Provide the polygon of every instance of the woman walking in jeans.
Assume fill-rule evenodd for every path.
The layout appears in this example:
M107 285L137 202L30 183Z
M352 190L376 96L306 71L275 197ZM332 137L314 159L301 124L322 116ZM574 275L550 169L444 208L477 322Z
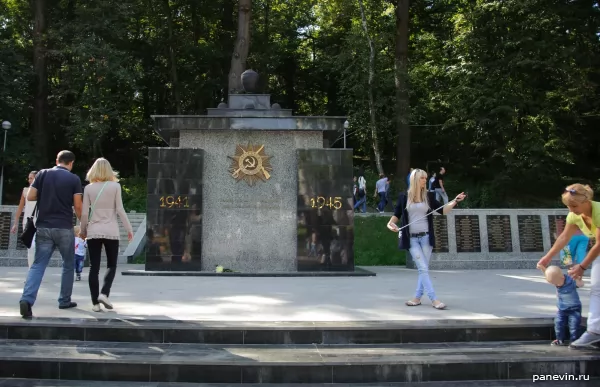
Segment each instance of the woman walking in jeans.
M600 253L600 202L593 201L593 191L588 185L574 184L567 187L562 195L562 203L569 208L569 213L566 219L566 226L548 253L538 262L538 266L547 267L557 253L566 246L579 229L587 237L596 238L595 244L590 250L583 261L574 265L567 273L574 279L581 278L584 272L591 267L591 285L589 311L587 323L587 331L577 340L569 345L576 348L594 347L595 343L600 343L600 265L596 259Z
M435 244L435 238L433 228L433 214L426 215L433 210L443 206L435 199L435 193L427 192L427 172L416 168L410 175L410 183L408 192L400 194L394 213L387 225L388 229L398 233L399 228L396 224L401 218L401 226L409 226L403 229L400 241L400 249L409 250L419 272L417 287L414 298L405 303L409 306L416 306L421 305L421 298L425 292L435 309L445 309L446 305L437 299L428 271L430 257ZM444 215L450 212L457 204L465 198L465 194L461 193L443 208Z
M108 309L114 309L108 299L115 275L119 250L119 242L120 234L117 219L117 213L128 233L128 241L133 240L133 231L123 206L122 201L121 187L118 182L117 173L113 171L109 162L103 158L98 158L88 172L86 178L91 184L87 185L84 190L81 220L81 238L86 239L90 258L90 269L88 279L94 312L101 312L100 303ZM107 271L104 278L104 284L100 294L99 289L99 276L102 246L104 246L107 258Z

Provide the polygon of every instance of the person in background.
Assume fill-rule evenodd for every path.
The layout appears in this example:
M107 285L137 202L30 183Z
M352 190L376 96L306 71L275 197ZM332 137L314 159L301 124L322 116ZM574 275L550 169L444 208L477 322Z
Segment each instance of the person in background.
M362 171L359 175L358 182L358 201L354 206L355 211L358 207L362 206L362 213L366 213L367 206L366 203L367 192L366 187L366 180Z
M444 176L446 171L444 167L441 167L439 173L436 177L434 181L434 188L436 195L436 199L441 202L443 201L444 204L448 203L448 196L445 189L443 179L444 181Z
M87 173L86 178L90 183L85 188L83 198L83 211L81 219L81 230L80 237L87 240L90 258L90 267L88 280L94 312L101 312L101 303L108 309L114 309L108 298L116 272L119 249L119 241L120 237L119 226L117 219L117 214L127 231L129 241L133 240L133 230L123 206L121 186L118 182L118 176L106 159L98 158ZM100 294L99 285L99 276L102 246L104 246L107 258L107 271L104 278L104 284Z
M11 233L15 234L18 230L18 224L20 217L24 209L23 224L23 230L27 222L28 217L34 216L34 223L35 225L36 218L33 213L33 211L36 205L37 201L31 201L27 200L27 194L32 183L34 182L37 171L31 171L28 176L29 187L23 188L18 208L16 214L15 222L11 229ZM31 247L27 249L27 257L28 267L30 268L34 262L35 254L35 234L34 236Z
M377 206L380 213L383 213L387 204L387 190L389 185L389 181L385 174L381 173L379 175L380 179L376 183L376 187L375 191L374 196L375 197L379 196L379 202Z
M435 180L436 176L436 174L437 173L433 172L431 177L428 182L428 191L431 192L435 192L434 185Z
M36 223L35 254L35 259L28 273L22 296L19 303L21 316L28 319L33 317L32 311L46 268L55 249L59 249L62 259L62 273L60 291L60 295L58 299L59 309L75 308L77 304L71 300L74 278L74 247L73 208L77 217L81 219L82 201L82 186L80 178L71 172L75 159L75 155L67 149L58 153L55 167L38 172L27 194L27 201L33 201L38 200L38 215Z
M75 265L76 281L81 281L81 274L83 269L86 250L87 246L86 241L79 237L80 231L80 227L75 225L74 229L75 235Z

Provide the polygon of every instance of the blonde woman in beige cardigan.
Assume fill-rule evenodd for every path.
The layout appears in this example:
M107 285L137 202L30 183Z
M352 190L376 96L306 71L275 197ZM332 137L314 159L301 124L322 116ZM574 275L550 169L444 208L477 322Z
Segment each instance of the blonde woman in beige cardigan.
M81 220L81 238L86 239L90 258L90 267L88 279L94 313L102 310L100 304L104 305L108 310L114 308L108 299L116 271L119 249L119 240L120 236L117 213L128 233L129 242L133 239L133 231L122 203L122 193L121 186L118 182L118 176L106 159L98 158L88 172L86 178L91 184L87 185L84 190ZM107 271L104 278L104 283L100 293L99 288L99 276L102 246L104 246L107 258Z

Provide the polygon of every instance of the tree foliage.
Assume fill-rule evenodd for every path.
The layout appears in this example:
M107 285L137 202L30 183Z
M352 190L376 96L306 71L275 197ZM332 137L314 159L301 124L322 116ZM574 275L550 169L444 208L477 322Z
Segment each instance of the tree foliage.
M370 45L366 43L359 2L338 0L256 0L252 2L251 36L247 66L260 73L262 89L276 102L300 115L345 115L349 116L348 147L353 147L357 165L375 170L372 127L376 129L383 170L402 180L408 172L397 159L405 148L397 146L399 128L410 127L410 166L433 170L446 165L450 187L469 190L472 206L550 205L564 184L580 180L600 186L598 178L600 149L599 112L600 16L597 0L414 0L410 2L407 70L397 56L399 7L406 1L361 0L374 53L372 84L373 103L369 106L369 79ZM78 156L75 172L82 174L95 157L106 156L124 176L143 179L146 169L147 148L164 144L153 132L150 114L201 114L225 99L237 28L238 0L159 0L39 0L25 1L0 0L0 119L12 121L5 160L5 202L16 202L28 170L52 165L55 153L62 149L72 149ZM37 71L34 65L35 5L44 2L47 26L43 37L47 84L47 114L40 139L35 134ZM401 90L407 92L409 104L397 100L407 97L397 89L399 71L407 73Z

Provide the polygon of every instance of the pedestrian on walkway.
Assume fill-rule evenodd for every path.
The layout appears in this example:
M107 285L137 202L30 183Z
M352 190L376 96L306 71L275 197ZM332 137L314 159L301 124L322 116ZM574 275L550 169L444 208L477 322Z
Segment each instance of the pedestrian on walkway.
M27 200L27 194L31 185L35 179L37 171L31 171L28 176L28 180L29 186L24 188L22 192L20 202L16 214L15 218L15 222L11 229L11 233L16 234L18 229L18 223L21 215L23 212L23 230L27 222L27 218L33 216L33 211L36 205L37 201L31 201ZM32 265L35 257L35 235L31 247L27 249L27 260L29 269ZM36 218L34 217L33 221L36 222Z
M435 246L435 237L433 229L433 211L442 207L433 193L427 191L427 172L416 168L411 174L409 189L407 193L400 193L394 214L389 221L387 227L392 231L396 232L400 231L396 223L401 220L402 233L399 237L399 247L404 250L408 250L417 267L419 275L414 298L406 302L406 306L421 306L421 298L425 292L435 309L445 309L446 305L440 301L437 297L429 276L429 263L432 251ZM446 215L461 201L467 196L461 192L455 199L443 207L442 214Z
M596 243L590 250L582 262L574 265L567 273L574 279L580 278L591 266L591 285L589 311L586 332L577 340L569 345L574 348L583 348L588 347L593 348L595 343L600 343L600 265L596 259L600 253L600 202L592 201L594 192L588 185L578 184L568 185L562 195L562 202L569 210L565 228L546 255L539 260L538 266L547 267L555 256L567 245L578 230L590 238L596 237Z
M55 168L41 170L36 176L27 194L27 201L37 201L34 217L37 211L35 243L35 259L28 273L20 303L20 313L23 318L32 318L32 307L35 302L46 268L55 249L59 249L62 259L62 274L60 294L58 299L59 309L66 309L76 307L76 303L71 301L74 278L74 248L73 207L77 217L81 218L82 200L82 186L80 178L71 172L75 159L75 155L67 149L58 153Z
M122 191L117 174L112 168L108 160L101 158L97 158L85 177L91 183L84 188L80 238L86 239L90 258L90 268L88 278L90 291L94 312L101 312L101 303L108 309L114 309L108 298L115 277L118 257L120 233L117 218L117 214L128 233L128 241L133 240L133 231L122 203ZM107 269L104 279L104 283L100 293L99 286L99 276L102 246L104 246L107 258Z

